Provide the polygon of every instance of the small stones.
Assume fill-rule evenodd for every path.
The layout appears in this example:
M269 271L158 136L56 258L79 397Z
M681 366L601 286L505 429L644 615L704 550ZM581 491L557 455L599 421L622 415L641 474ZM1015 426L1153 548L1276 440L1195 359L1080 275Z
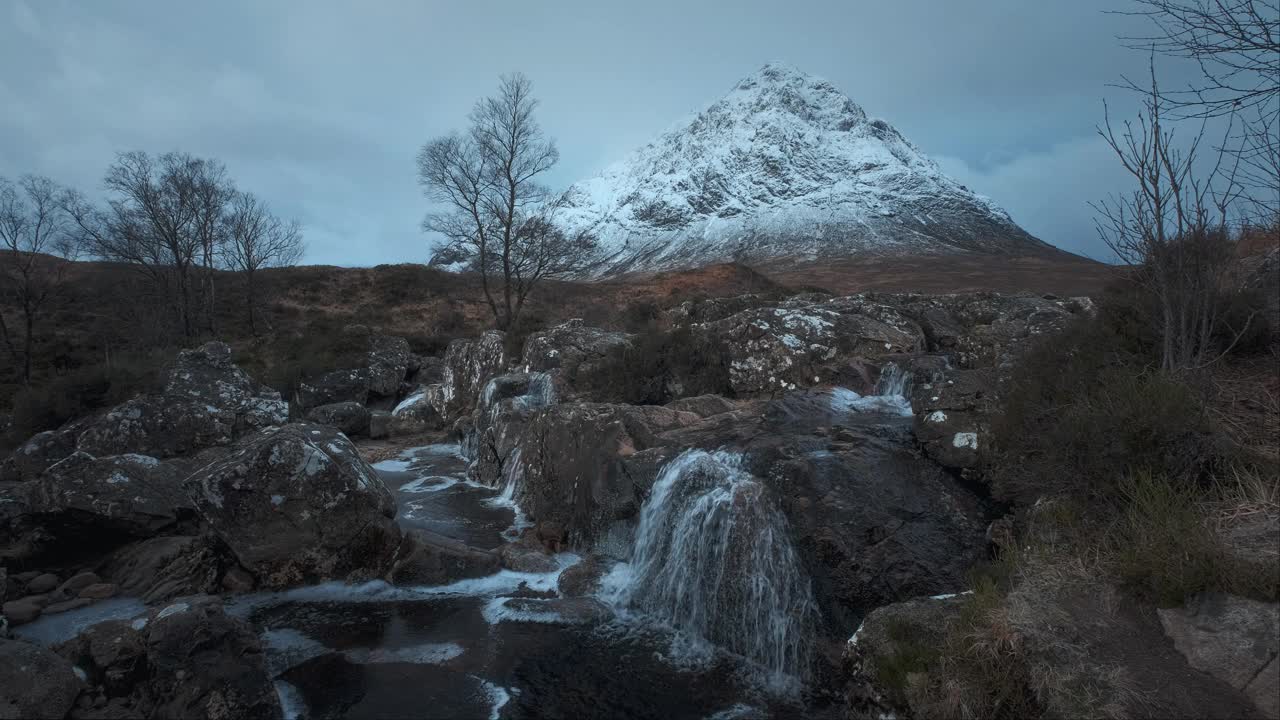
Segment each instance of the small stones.
M17 600L4 603L0 612L6 617L12 626L16 626L32 622L42 614L44 603L41 599L45 596L30 596Z

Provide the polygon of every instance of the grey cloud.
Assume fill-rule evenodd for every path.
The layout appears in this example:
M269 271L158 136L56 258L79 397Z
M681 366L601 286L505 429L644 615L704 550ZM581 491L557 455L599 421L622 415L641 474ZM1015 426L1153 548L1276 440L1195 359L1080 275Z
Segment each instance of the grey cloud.
M424 260L429 250L417 226L427 208L414 181L413 156L424 140L462 124L474 99L492 90L498 74L518 68L533 78L542 103L541 122L560 144L563 158L550 181L563 186L593 173L728 90L734 82L768 60L782 60L829 79L876 117L883 117L970 186L996 199L1033 233L1067 248L1099 255L1086 202L1123 187L1124 179L1091 137L1105 95L1129 113L1133 100L1106 86L1125 72L1141 72L1146 58L1120 47L1114 36L1136 29L1133 19L1102 13L1113 1L1055 3L997 0L979 3L762 2L539 3L232 1L221 3L76 3L65 0L13 0L0 16L0 174L43 173L92 192L116 151L180 149L221 158L241 184L305 224L310 262L352 265ZM1168 67L1168 83L1186 82L1186 67Z

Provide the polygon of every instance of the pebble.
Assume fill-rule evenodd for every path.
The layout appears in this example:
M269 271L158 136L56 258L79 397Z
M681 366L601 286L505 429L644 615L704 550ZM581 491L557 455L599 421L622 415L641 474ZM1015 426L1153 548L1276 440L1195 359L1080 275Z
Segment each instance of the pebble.
M109 583L103 583L99 582L88 586L80 590L79 595L80 598L98 599L103 599L111 597L115 595L117 591L116 585Z
M44 573L33 578L27 585L27 592L31 594L41 594L50 592L57 588L60 580L57 575L50 573Z

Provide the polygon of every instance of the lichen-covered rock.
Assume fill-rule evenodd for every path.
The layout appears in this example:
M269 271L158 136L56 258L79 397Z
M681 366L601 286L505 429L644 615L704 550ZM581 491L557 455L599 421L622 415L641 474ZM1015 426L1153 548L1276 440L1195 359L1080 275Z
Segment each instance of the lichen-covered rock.
M510 373L492 378L482 390L478 404L471 416L465 439L466 454L474 460L468 471L471 479L484 484L493 485L499 481L511 455L518 447L521 431L528 419L536 412L555 403L558 399L553 377L545 372Z
M95 552L105 552L131 538L150 537L194 516L194 508L181 486L188 466L180 461L161 461L149 456L130 454L98 458L77 450L68 457L52 465L39 478L0 491L0 557L27 562L94 556Z
M243 565L267 587L280 587L311 580L346 577L350 573L381 575L400 541L399 528L394 524L395 501L378 476L344 435L329 427L305 423L296 423L266 430L241 441L232 453L191 475L184 485L202 515Z
M438 391L432 398L437 410L446 423L452 422L462 415L469 413L476 403L481 390L492 377L502 374L507 364L504 345L505 335L500 331L486 331L479 339L471 340L461 339L451 342L445 355L443 378Z
M989 445L990 418L997 408L997 382L993 369L974 369L970 370L946 370L934 376L922 376L913 384L912 405L915 412L915 433L926 453L933 459L946 467L963 470L978 467Z
M855 298L843 298L824 302L789 301L775 307L756 307L699 327L724 343L730 357L730 385L738 395L772 393L820 384L865 385L868 376L863 362L887 355L915 352L924 349L924 336L919 327L905 315L885 305Z
M368 403L371 379L370 371L366 368L354 369L336 370L325 373L315 378L299 383L296 398L297 406L305 411L313 408L330 404L350 402L361 404Z
M370 419L370 412L365 406L355 402L349 401L324 405L313 408L307 412L306 418L313 422L332 427L349 436L364 434L368 431Z
M213 341L191 350L182 350L169 370L162 392L140 395L97 416L77 420L59 430L39 435L17 450L4 464L5 479L32 478L78 449L97 457L135 453L163 459L188 454L207 447L225 445L244 434L288 421L288 404L274 391L255 382L231 361L231 349L224 343Z
M85 684L75 673L72 664L48 649L19 640L0 638L0 719L31 719L48 718L58 720L65 717Z
M585 325L581 319L572 319L553 328L530 335L524 346L521 363L526 372L547 372L556 371L568 387L572 387L578 377L588 375L617 348L629 342L629 336L620 332L613 332Z
M1161 623L1177 649L1193 667L1225 682L1251 699L1266 718L1280 718L1280 603L1266 603L1236 596L1220 594L1203 594L1195 597L1184 607L1158 610Z
M265 662L262 644L247 622L227 616L216 598L200 596L184 598L156 608L137 621L109 621L95 625L59 647L59 652L80 667L94 688L91 707L102 712L88 717L146 717L274 720L283 714Z
M182 487L183 474L177 465L143 455L129 454L97 458L82 451L77 451L49 468L43 477L33 484L30 495L30 512L37 514L68 514L67 520L101 529L121 531L135 536L146 537L176 523L180 514L193 512L193 508Z
M420 386L401 401L391 410L388 431L390 435L399 436L438 430L444 427L444 422L434 401L438 394L439 386Z
M375 335L370 338L370 349L367 355L367 366L369 373L369 389L371 393L381 396L394 396L415 362L415 358L407 340L401 337L381 335Z
M617 521L633 518L656 476L657 464L637 455L659 444L658 434L697 421L696 415L663 407L582 403L553 405L533 415L521 433L518 457L514 457L517 493L524 511L541 522L559 526L573 547L581 547L599 536Z

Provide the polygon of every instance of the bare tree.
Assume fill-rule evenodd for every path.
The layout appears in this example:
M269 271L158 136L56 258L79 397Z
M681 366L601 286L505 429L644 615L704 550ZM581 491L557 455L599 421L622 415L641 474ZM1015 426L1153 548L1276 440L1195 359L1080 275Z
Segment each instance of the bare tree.
M226 242L222 252L224 261L229 268L244 274L246 281L246 307L251 331L257 336L255 316L257 305L256 272L262 268L291 266L299 261L305 249L299 224L296 220L285 222L273 215L265 204L250 193L235 193L227 220Z
M1142 9L1132 13L1150 18L1156 29L1151 35L1123 38L1131 47L1195 61L1201 69L1201 80L1187 87L1163 91L1171 110L1183 118L1229 117L1236 131L1222 147L1241 156L1240 180L1252 190L1250 197L1268 222L1280 214L1280 104L1280 3L1275 0L1137 0ZM1130 88L1146 91L1129 83Z
M1158 88L1152 63L1151 84L1136 123L1126 120L1121 131L1113 127L1108 113L1100 133L1138 185L1132 193L1095 204L1101 238L1121 261L1131 265L1140 286L1152 298L1152 318L1161 342L1161 367L1169 371L1195 369L1213 361L1215 332L1223 315L1225 293L1230 292L1228 271L1232 257L1230 215L1240 192L1238 177L1239 157L1220 150L1211 171L1199 177L1197 157L1204 135L1204 125L1185 145L1176 141L1174 132L1165 123L1168 102Z
M22 368L23 383L30 384L38 321L49 303L58 298L65 288L69 268L77 253L69 221L60 203L61 189L49 178L28 175L20 178L16 185L0 177L0 256L0 289L11 303L19 308L22 316L21 338L9 328L0 311L0 334L15 363Z
M104 183L111 196L105 210L97 208L78 193L68 193L63 203L96 256L109 260L128 263L138 267L170 297L184 337L194 337L198 330L197 312L192 308L197 289L192 286L193 268L203 262L211 273L224 206L232 191L221 163L181 153L167 153L154 158L142 151L119 154L106 173ZM168 287L170 277L174 286Z
M426 216L424 230L441 233L447 241L432 261L464 262L480 273L484 295L499 328L508 329L516 323L528 295L541 279L576 273L585 268L594 251L595 241L585 233L568 234L556 224L556 214L564 202L539 183L539 178L559 160L555 143L547 138L532 115L537 106L529 79L519 73L502 77L497 95L480 100L471 112L469 132L433 139L422 148L417 158L419 180L429 198L445 205L447 210Z

